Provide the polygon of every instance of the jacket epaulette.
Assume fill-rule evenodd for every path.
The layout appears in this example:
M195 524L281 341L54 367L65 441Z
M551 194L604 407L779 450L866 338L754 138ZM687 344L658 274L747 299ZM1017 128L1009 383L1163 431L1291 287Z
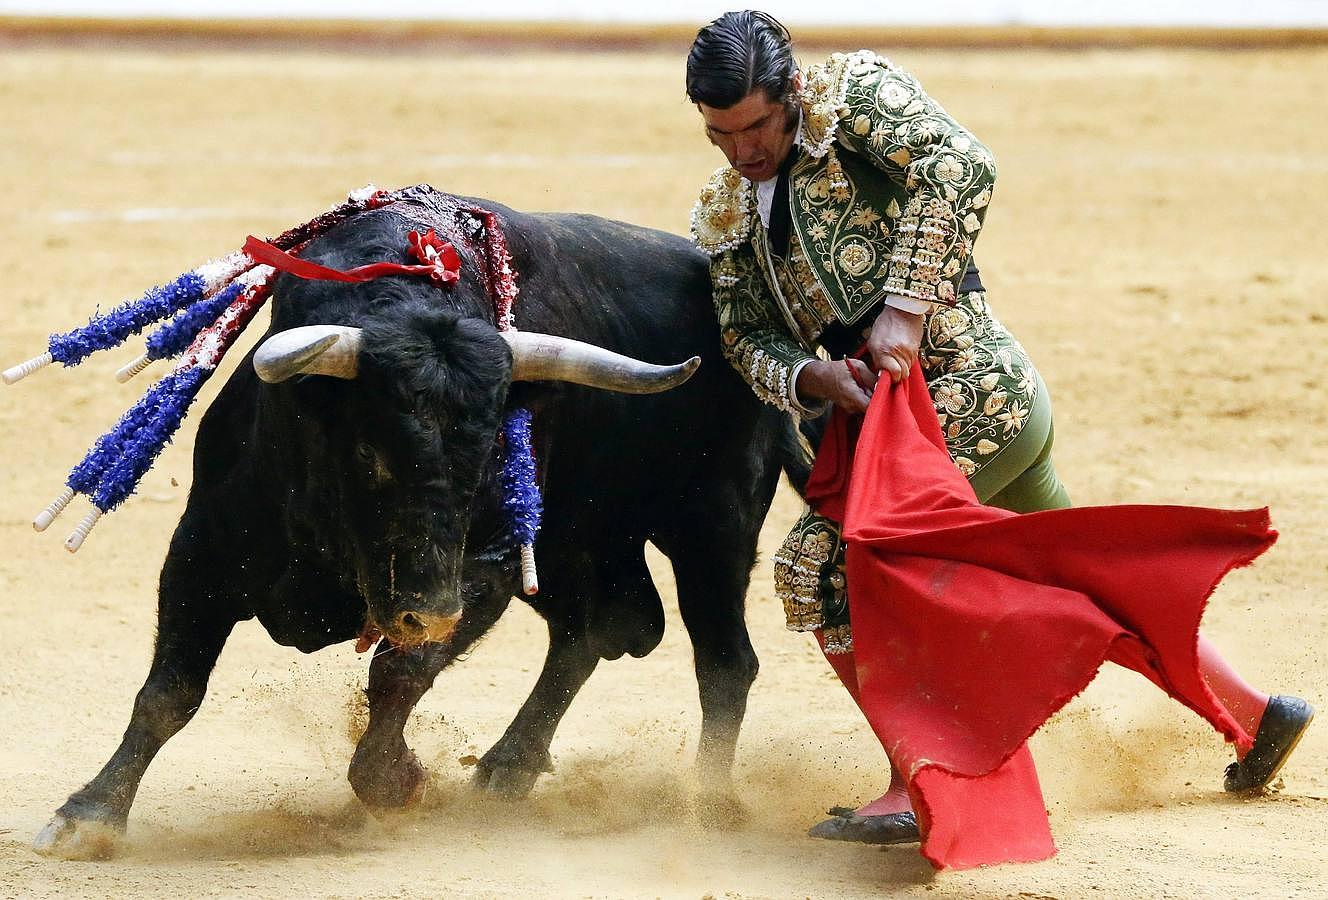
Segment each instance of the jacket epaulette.
M822 64L807 69L804 86L799 98L803 117L797 140L800 147L810 156L817 159L823 157L834 142L839 127L854 111L848 95L851 80L856 79L865 86L872 85L881 77L881 73L894 68L889 60L869 50L860 50L851 54L834 53Z
M753 222L753 195L751 183L735 169L726 166L716 170L702 190L691 214L691 237L698 247L712 257L735 248L749 240Z

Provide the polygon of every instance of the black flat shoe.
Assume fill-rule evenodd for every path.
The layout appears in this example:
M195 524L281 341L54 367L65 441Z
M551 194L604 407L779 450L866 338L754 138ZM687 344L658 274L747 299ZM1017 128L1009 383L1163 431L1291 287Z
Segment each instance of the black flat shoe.
M821 822L809 829L808 835L815 838L856 842L879 845L919 842L920 834L914 813L907 811L885 815L861 816L855 814L839 815Z
M1239 793L1256 791L1266 786L1274 778L1298 743L1314 716L1314 709L1309 703L1299 697L1279 695L1271 697L1263 715L1251 749L1241 761L1231 763L1225 771L1224 788L1227 792Z

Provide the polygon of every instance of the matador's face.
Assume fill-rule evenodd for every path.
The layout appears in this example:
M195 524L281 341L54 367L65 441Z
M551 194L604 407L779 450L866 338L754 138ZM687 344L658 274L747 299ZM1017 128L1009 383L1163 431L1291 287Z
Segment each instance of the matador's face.
M698 102L697 106L705 122L705 131L710 141L724 153L730 165L749 181L758 182L774 177L791 150L796 136L797 111L769 98L763 89L757 88L732 107L720 109ZM800 87L800 73L795 75L794 88Z

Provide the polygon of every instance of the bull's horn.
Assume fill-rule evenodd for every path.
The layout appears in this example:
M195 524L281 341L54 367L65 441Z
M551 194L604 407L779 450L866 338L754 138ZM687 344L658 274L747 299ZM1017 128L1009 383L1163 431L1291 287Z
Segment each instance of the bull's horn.
M310 325L281 331L265 340L256 351L253 360L254 369L262 380L269 383L279 383L299 374L319 374L354 380L358 373L358 356L361 339L361 330L355 327L332 325Z
M505 331L499 333L510 345L513 356L513 381L565 381L623 393L640 394L663 392L684 383L700 367L700 357L694 357L680 364L664 366L650 364L594 345L567 338L534 332Z

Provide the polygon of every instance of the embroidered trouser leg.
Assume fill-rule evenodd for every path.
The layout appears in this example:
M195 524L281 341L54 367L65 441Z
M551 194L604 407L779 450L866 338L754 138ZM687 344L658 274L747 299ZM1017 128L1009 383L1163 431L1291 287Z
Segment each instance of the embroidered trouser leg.
M808 508L794 526L773 558L775 591L783 603L788 628L797 631L822 631L827 653L842 653L850 649L844 555L839 523L820 515Z
M971 477L970 481L979 500L989 505L1021 513L1072 506L1068 493L1057 476L1052 459L1054 432L1052 409L1048 391L1040 376L1036 374L1037 394L1023 429L1013 440Z

